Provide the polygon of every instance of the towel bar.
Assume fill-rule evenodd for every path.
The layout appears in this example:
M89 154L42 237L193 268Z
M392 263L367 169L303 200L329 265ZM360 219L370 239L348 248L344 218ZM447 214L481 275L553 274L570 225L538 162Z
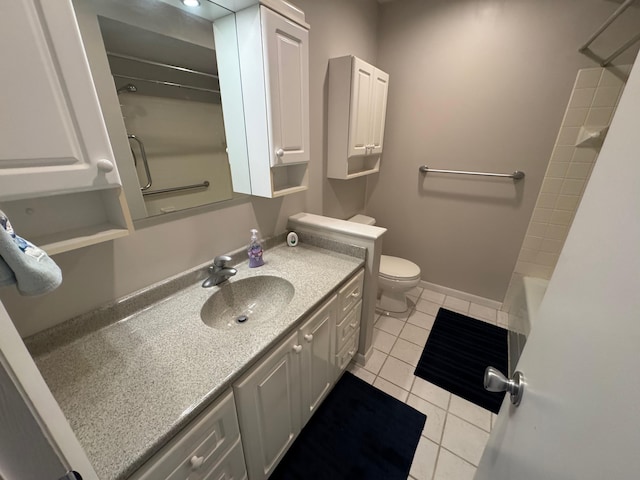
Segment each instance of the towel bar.
M517 170L510 174L493 173L479 172L465 171L451 170L435 169L427 167L426 165L419 166L419 171L422 173L436 173L459 174L481 176L496 177L500 177L511 178L515 180L519 180L525 177L525 172Z
M210 181L205 181L199 184L195 184L184 186L174 187L143 192L143 196L146 196L173 192L193 189L204 188L208 188L210 184Z

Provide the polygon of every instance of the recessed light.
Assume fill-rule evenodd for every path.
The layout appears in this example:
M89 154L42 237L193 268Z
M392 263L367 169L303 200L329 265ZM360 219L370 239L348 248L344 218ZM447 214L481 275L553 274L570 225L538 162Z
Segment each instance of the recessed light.
M181 0L184 5L188 7L196 7L200 6L200 1L198 0Z

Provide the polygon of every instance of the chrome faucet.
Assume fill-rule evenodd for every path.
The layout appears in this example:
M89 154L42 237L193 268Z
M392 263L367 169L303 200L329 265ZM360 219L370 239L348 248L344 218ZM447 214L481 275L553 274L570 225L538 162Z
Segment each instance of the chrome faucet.
M207 288L218 285L236 274L238 270L226 266L226 263L232 260L229 256L223 255L215 257L213 265L208 268L209 276L202 284L202 287Z

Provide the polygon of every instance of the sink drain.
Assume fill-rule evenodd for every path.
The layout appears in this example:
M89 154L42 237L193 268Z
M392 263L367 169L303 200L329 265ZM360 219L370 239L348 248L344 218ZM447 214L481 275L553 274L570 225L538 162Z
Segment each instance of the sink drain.
M248 320L248 316L244 315L241 315L236 318L236 322L241 324L247 321Z

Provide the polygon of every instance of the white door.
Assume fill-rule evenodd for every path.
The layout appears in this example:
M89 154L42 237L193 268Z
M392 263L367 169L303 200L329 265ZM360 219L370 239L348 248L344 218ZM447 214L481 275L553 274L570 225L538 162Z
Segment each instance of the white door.
M375 68L369 64L355 57L352 57L352 74L349 139L348 157L368 155L368 148L370 143L371 127L371 98L373 86L373 81Z
M636 62L597 162L534 325L517 367L525 375L526 385L521 405L515 408L505 400L476 474L476 480L570 480L632 479L640 476L640 332L640 145L637 138L640 119L640 66Z
M314 313L310 319L306 321L299 331L300 335L299 341L303 346L303 350L301 375L303 398L302 425L306 423L330 390L335 376L334 353L333 349L336 311L336 296Z
M265 7L260 7L261 15L265 65L268 94L267 100L271 114L269 129L271 145L271 165L275 166L309 161L309 97L308 88L309 84L308 61L308 31L300 26Z
M381 154L383 147L383 141L386 113L388 89L389 75L379 69L375 69L374 74L372 90L371 109L371 119L370 146L369 154Z
M0 45L0 62L4 68L0 86L0 180L0 196L6 200L31 197L54 193L105 188L111 185L119 185L120 181L84 50L70 0L51 2L36 0L24 0L15 2L0 2L0 30L4 38Z
M0 305L0 386L0 478L8 480L36 479L40 480L58 480L70 470L78 471L85 480L96 480L97 476L58 405L32 359L1 302Z

